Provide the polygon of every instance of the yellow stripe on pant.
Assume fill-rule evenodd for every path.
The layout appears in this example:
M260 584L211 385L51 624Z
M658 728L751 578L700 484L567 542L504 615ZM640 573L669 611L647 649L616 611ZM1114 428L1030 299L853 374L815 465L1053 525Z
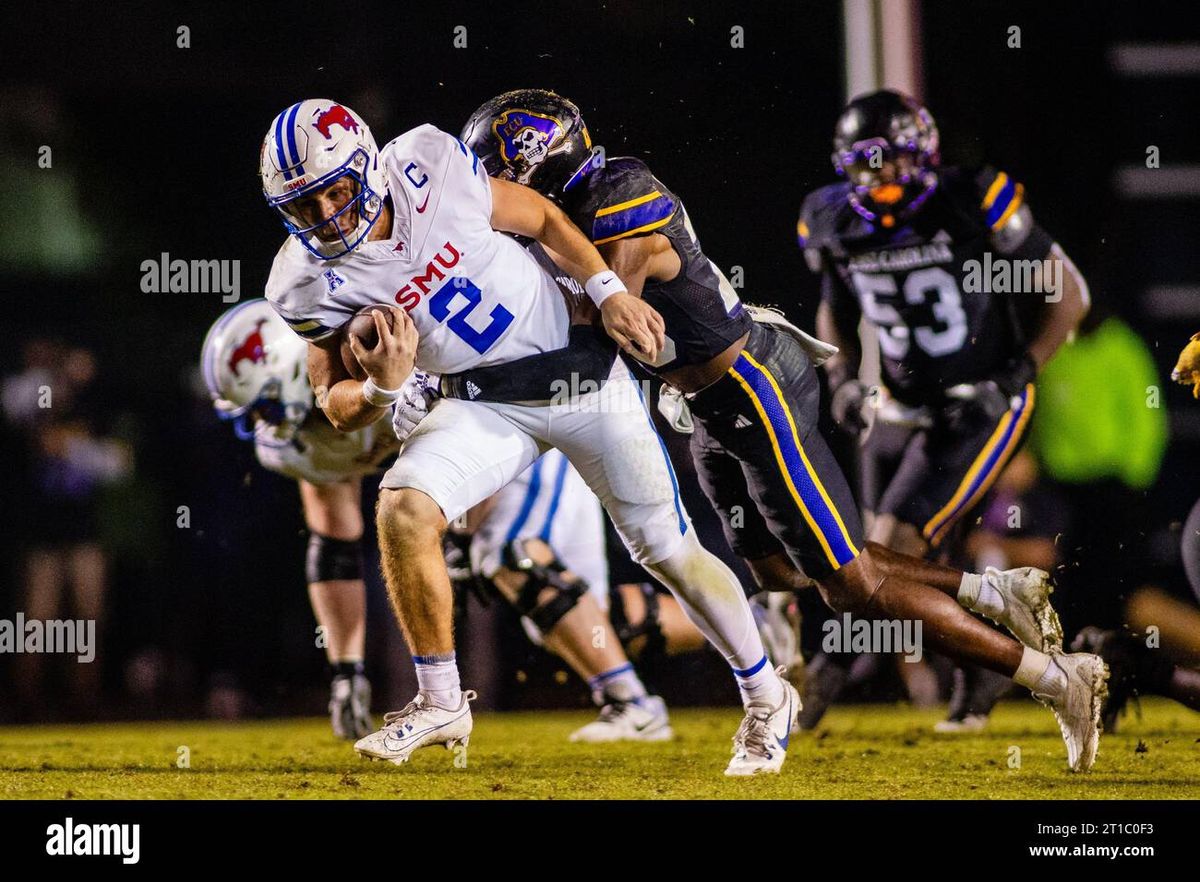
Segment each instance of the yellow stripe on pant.
M1017 407L1011 409L1003 416L982 450L977 456L951 498L923 528L922 534L935 548L944 538L948 530L960 517L971 509L993 484L1019 445L1035 405L1035 386L1028 383Z

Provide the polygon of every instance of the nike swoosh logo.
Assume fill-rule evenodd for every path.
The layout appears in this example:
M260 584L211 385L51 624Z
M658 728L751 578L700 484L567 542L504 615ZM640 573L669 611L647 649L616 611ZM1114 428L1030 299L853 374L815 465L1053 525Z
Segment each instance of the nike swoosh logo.
M785 729L785 733L782 739L777 738L778 743L785 751L790 740L791 728L791 718L792 698L790 690L788 692L788 708L784 719Z
M602 282L603 283L601 284L605 286L611 283L612 279L607 279Z
M430 194L427 194L425 199L423 203L416 209L418 213L423 213L426 209Z
M464 713L459 713L458 715L438 725L429 727L407 734L401 738L397 738L390 734L385 734L383 741L384 747L391 750L396 750L403 749L407 742L411 742L420 738L427 734L444 728L456 722L464 716ZM393 747L388 741L394 742L397 746Z

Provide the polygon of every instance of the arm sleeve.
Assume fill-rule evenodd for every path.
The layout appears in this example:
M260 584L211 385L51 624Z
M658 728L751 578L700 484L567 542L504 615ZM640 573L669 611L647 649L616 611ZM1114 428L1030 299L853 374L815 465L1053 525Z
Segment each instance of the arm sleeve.
M1019 259L1041 260L1049 253L1053 240L1048 233L1037 224L1025 199L1025 190L1022 184L1011 179L1006 173L985 167L976 177L982 216L989 229L992 247L999 253Z

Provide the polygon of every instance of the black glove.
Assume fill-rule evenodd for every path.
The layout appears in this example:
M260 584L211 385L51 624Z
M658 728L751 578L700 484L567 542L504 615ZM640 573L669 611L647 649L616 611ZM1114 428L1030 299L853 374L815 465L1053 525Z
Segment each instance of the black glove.
M960 384L947 390L945 394L949 402L942 412L943 417L951 430L963 428L974 419L980 419L989 423L995 423L1013 407L1013 402L1036 377L1036 366L1031 357L1026 353L1010 361L987 379L971 384Z
M865 409L872 390L856 379L847 379L833 390L830 404L831 414L835 422L852 437L857 437L866 429Z

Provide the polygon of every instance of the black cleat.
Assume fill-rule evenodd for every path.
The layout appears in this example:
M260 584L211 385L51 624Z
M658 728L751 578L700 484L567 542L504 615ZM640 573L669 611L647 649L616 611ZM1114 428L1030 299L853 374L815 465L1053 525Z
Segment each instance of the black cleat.
M1110 672L1108 701L1102 716L1103 729L1107 734L1116 731L1118 720L1130 699L1161 691L1162 684L1169 680L1174 666L1171 661L1146 645L1141 636L1114 630L1103 630L1092 625L1082 629L1071 644L1072 651L1098 654L1108 665Z
M1010 681L1001 675L975 666L955 667L948 717L934 725L935 731L943 733L977 732L985 728L992 709L1010 686Z
M806 669L802 707L797 719L799 730L808 731L816 727L830 706L837 700L850 678L849 670L832 661L829 655L820 653L809 662Z
M371 688L369 682L363 674L356 674L352 676L338 676L333 679L331 686L331 696L328 708L335 737L348 740L358 740L376 729L370 716Z

